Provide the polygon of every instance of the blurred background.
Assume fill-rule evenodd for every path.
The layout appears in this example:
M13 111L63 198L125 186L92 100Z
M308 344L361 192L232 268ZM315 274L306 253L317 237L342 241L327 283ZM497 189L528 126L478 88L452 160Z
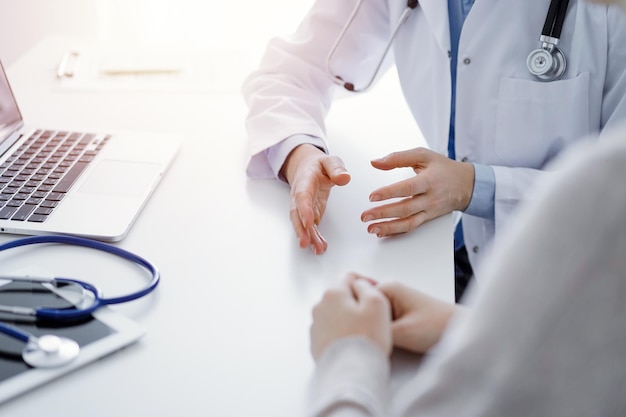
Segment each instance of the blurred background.
M147 79L140 86L137 78L126 84L120 79L105 80L90 75L94 72L83 71L71 79L63 79L63 88L80 90L149 89L157 91L188 91L240 93L240 86L247 75L256 68L268 42L273 36L292 34L315 0L70 0L0 0L0 58L6 67L10 67L16 60L48 35L63 35L75 39L98 42L112 47L104 53L96 48L94 55L108 56L108 52L125 57L123 49L128 45L145 45L164 49L233 50L232 59L227 55L201 53L197 54L208 62L191 61L184 67L196 69L188 78L179 77L179 83L165 82L161 84ZM415 138L424 146L421 134L405 103L400 90L396 72L392 70L387 72L379 81L374 89L366 94L338 94L338 98L354 97L354 100L338 100L334 107L345 101L347 114L356 116L354 123L346 123L362 129L370 135L374 120L363 123L360 112L375 109L381 114L377 121L386 125L381 134L411 137L411 147L415 146ZM56 67L43 69L43 73L56 71ZM208 75L207 64L214 73ZM138 49L130 47L131 53Z
M293 32L301 18L312 4L314 0L266 0L262 1L244 0L57 0L0 0L0 58L7 66L47 34L58 34L105 41L143 43L159 46L181 46L197 48L221 48L244 49L255 55L260 54L271 36Z

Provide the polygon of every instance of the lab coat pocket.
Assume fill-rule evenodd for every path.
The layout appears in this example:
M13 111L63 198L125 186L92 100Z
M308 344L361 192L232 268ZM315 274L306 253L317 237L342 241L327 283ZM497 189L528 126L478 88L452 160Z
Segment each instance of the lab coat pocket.
M589 73L583 73L571 79L549 82L541 82L518 79L501 79L497 105L494 152L506 165L541 168L563 149L574 141L590 134L589 95Z

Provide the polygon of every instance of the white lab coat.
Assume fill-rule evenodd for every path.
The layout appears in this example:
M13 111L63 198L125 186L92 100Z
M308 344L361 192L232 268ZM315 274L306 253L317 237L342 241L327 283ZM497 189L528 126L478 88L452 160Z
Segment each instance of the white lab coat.
M464 235L471 262L475 269L483 248L506 223L516 204L527 198L544 165L565 147L626 118L626 23L620 7L595 4L584 1L571 1L559 44L567 59L567 69L562 80L546 83L533 80L527 69L526 59L530 51L537 48L550 0L476 0L461 33L458 56L456 118L456 159L493 166L495 176L495 221L463 215ZM324 119L336 90L325 69L327 55L356 4L356 0L317 0L293 36L271 41L259 69L248 78L242 90L250 110L246 122L249 138L248 174L252 177L274 177L263 151L292 135L304 134L325 139ZM396 68L406 101L430 148L443 154L447 153L451 92L449 51L450 43L447 2L443 0L422 0L399 32L393 47ZM406 0L366 0L332 61L332 71L358 86L367 82L392 29L406 6Z

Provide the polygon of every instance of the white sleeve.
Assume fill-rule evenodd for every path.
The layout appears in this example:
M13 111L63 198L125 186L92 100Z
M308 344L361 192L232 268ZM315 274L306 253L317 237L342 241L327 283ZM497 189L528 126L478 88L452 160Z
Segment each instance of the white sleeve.
M294 135L266 149L263 153L267 164L250 164L246 173L251 178L274 178L287 181L280 176L280 171L289 154L298 146L304 144L310 144L319 148L328 154L328 152L323 141L318 138L306 135Z
M263 151L289 137L296 135L306 135L326 140L324 119L330 107L333 94L337 87L332 80L326 68L327 57L354 8L356 1L317 0L296 31L292 36L273 39L269 44L259 68L247 78L243 86L243 95L249 110L246 122L248 137L248 171L268 174L272 171ZM361 75L362 71L369 71L372 67L370 60L377 59L389 32L387 1L365 1L336 53L331 70L356 83L370 74Z
M362 337L355 336L338 340L331 344L324 352L317 364L314 377L311 384L310 401L308 409L311 417L348 417L381 416L386 411L388 398L387 385L389 373L389 361L384 352L370 341Z
M467 301L470 312L455 319L434 354L423 362L416 377L405 386L394 403L394 415L440 417L461 415L471 417L544 415L548 416L625 415L626 403L623 388L626 384L626 302L626 224L623 220L626 208L623 180L626 176L626 129L622 135L607 141L576 147L558 166L552 179L538 190L538 200L522 208L511 228L483 264L483 284L471 288Z

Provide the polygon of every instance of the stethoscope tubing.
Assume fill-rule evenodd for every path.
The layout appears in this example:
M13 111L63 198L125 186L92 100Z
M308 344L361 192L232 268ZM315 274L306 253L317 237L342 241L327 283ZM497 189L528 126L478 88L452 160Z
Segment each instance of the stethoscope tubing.
M37 319L48 320L61 320L76 319L88 316L104 305L116 303L107 303L108 299L102 299L100 290L95 286L89 283L80 280L65 278L55 278L54 280L58 283L65 283L78 285L89 292L93 295L93 301L88 307L79 309L74 307L70 307L65 309L49 308L39 308L35 310L35 316Z
M142 289L126 295L108 298L104 298L97 287L87 282L75 279L58 277L52 278L22 277L13 281L45 283L54 285L67 284L78 286L85 292L91 293L93 300L87 307L47 308L36 308L3 306L2 311L20 315L35 316L35 320L48 320L57 322L85 318L89 316L102 306L123 303L135 300L148 294L156 288L160 280L160 273L156 266L144 258L123 249L101 242L84 238L61 235L41 235L14 240L0 245L0 252L10 249L34 244L51 243L57 243L90 248L106 252L138 264L148 270L152 277L149 283ZM51 368L66 365L72 361L79 355L80 347L76 341L67 338L50 335L46 335L39 337L0 321L0 333L23 342L25 346L21 356L29 366L36 367Z
M51 243L57 243L90 248L106 252L138 264L150 272L152 278L148 284L140 290L126 295L108 298L102 297L100 290L95 286L84 281L68 278L55 278L54 281L61 283L69 283L78 285L93 295L94 301L86 308L70 308L62 309L40 308L35 310L35 317L39 319L56 320L64 320L84 318L90 315L102 306L124 303L138 299L152 292L160 282L160 273L157 267L145 258L115 246L98 241L79 237L60 235L41 235L14 240L0 245L0 252L10 249L34 244Z
M342 86L347 90L353 92L363 92L369 89L375 80L396 37L400 29L407 19L412 11L418 6L418 0L408 0L406 8L403 11L392 33L374 70L372 75L363 87L357 88L353 83L344 81L340 76L334 74L331 68L332 59L335 55L338 48L344 38L346 33L352 24L364 0L359 0L358 2L327 55L325 67L327 74L335 83Z
M566 66L566 57L556 46L559 42L560 37L569 3L569 0L551 0L540 38L541 48L530 53L527 59L528 70L536 80L546 82L558 80L564 74ZM356 88L354 83L347 81L332 71L332 61L339 47L362 5L364 0L359 0L332 46L326 58L325 69L328 77L335 83L343 87L350 92L363 92L369 89L375 80L394 41L400 29L406 21L411 13L418 5L418 0L408 0L407 5L400 17L371 76L364 86ZM538 56L542 60L546 59L555 65L544 67L531 65L531 60Z
M542 32L542 36L547 36L551 38L559 39L560 37L567 9L569 4L569 0L559 0L557 1L551 1Z
M4 334L10 337L21 341L27 344L32 337L33 336L29 333L21 330L16 327L10 326L0 322L0 333Z

